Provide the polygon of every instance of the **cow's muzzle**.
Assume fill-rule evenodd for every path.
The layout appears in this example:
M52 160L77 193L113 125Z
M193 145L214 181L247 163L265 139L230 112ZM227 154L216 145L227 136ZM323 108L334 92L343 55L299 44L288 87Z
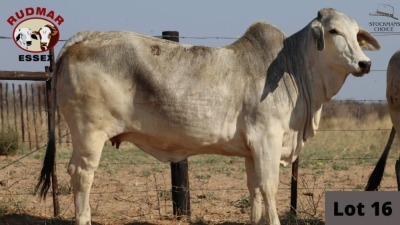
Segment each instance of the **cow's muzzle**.
M372 61L359 61L358 65L359 65L361 73L368 73L370 72L371 62Z
M359 61L358 63L359 69L355 72L351 73L355 76L358 77L364 76L363 75L370 72L371 65L371 61Z
M27 46L31 46L32 42L33 41L26 41Z

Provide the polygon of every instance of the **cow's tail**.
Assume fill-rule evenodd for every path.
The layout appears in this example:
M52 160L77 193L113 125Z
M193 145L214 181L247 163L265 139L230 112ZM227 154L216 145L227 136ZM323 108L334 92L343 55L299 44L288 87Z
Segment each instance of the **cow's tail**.
M396 160L395 168L397 181L398 187L398 191L400 191L400 159Z
M396 132L393 126L386 146L383 152L374 169L370 176L366 188L365 186L365 191L377 191L382 179L386 163L387 158L390 151L391 146Z
M55 152L55 142L53 141L49 141L47 147L45 156L43 164L40 175L39 180L36 186L36 192L39 188L40 190L40 197L45 198L48 191L51 185L51 180L54 172Z
M35 193L40 189L40 197L45 198L48 191L50 189L54 172L55 158L56 154L55 149L55 141L54 137L49 136L49 138L43 163L38 182L36 186ZM52 74L52 83L51 85L52 87L50 99L51 97L51 105L50 103L49 113L52 114L52 118L55 119L55 114L57 102L56 101L56 88L57 77L59 77L59 73L62 72L62 57L59 57L55 66L54 70Z

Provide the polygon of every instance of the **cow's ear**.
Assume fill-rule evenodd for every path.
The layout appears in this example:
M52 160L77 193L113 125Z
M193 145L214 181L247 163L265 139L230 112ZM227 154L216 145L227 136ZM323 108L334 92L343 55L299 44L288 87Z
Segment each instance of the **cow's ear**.
M322 23L318 21L314 21L311 25L312 33L314 40L315 41L317 45L317 49L320 51L324 50L325 45L324 40L324 32L323 28L321 24Z
M16 38L16 41L19 41L21 34L18 34Z
M367 51L375 51L380 49L381 47L381 46L377 40L368 32L360 28L359 27L359 31L357 35L357 40L362 50Z
M37 36L35 35L37 34L32 33L31 35L31 39L32 38L36 40L38 40Z
M58 32L58 30L52 30L51 35L52 36L56 35Z

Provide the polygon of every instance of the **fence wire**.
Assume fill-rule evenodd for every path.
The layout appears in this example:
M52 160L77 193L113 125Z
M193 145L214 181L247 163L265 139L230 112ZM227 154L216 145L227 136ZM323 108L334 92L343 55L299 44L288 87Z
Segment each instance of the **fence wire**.
M148 188L148 183L133 184L130 188L124 187L114 191L108 189L113 185L105 183L101 185L95 182L92 194L103 200L96 200L106 202L103 197L104 195L111 199L118 200L120 195L124 195L124 199L128 202L132 203L131 197L135 194L143 196L148 195L150 191L154 195L158 196L165 195L164 191L171 192L171 187L156 179L157 171L151 171L152 176L142 171L148 179L154 182L153 187ZM198 170L189 172L194 176L196 188L191 186L190 191L204 193L208 194L224 192L229 193L229 199L242 198L243 195L247 195L248 190L245 186L246 180L243 181L244 186L224 188L225 184L220 177L218 183L223 187L219 188L211 187L210 182L211 178L203 173L199 174ZM11 189L12 186L22 183L24 179L28 180L29 178L11 174L14 168L6 171L8 177L0 178L0 191L6 190L5 194L0 192L0 195L6 198L10 196L21 196L25 198L33 195L29 187L29 183L24 185L18 189ZM157 162L131 162L116 160L114 161L103 161L99 164L102 171L102 178L94 178L100 180L107 175L111 177L122 172L113 172L114 168L107 168L108 165L119 167L124 166L133 166L132 171L142 167L165 166L165 163ZM24 170L32 170L32 167L41 165L41 163L35 163L29 162L22 165L16 164L37 152L44 149L47 145L46 144L38 148L33 148L27 153L12 162L6 163L1 162L0 172L3 172L7 168L18 165L28 169ZM363 187L347 184L342 186L306 187L301 186L297 189L305 195L312 191L318 190L324 192L327 190L363 190ZM300 162L329 161L335 161L379 160L377 157L336 157L328 158L301 158ZM389 131L391 128L373 128L371 129L321 129L317 132L332 132L336 133L343 132L372 132ZM335 100L341 103L353 102L368 103L386 103L386 100ZM200 37L180 36L181 39L226 39L233 40L238 39L233 37ZM68 137L68 132L55 141L59 144L71 144L71 142L63 140L63 137ZM287 183L280 183L279 191L289 192L290 188ZM205 164L205 167L217 166L224 167L227 162L214 162L211 164ZM10 186L2 185L7 179L11 179L18 179ZM197 168L204 165L204 163L189 162L190 165ZM390 185L383 185L380 189L396 189L397 187ZM208 199L213 197L202 197L203 194L198 194L194 197L196 200L205 198ZM47 109L34 109L30 112L47 112ZM143 175L134 174L129 179L138 179ZM239 163L244 165L244 160L237 160L229 164L234 164ZM57 161L57 164L66 165L69 161ZM304 173L303 176L313 177L316 173L308 174ZM25 111L19 109L15 109L15 113L21 113ZM0 36L0 39L13 39L9 37ZM386 70L370 70L376 72L386 72ZM235 195L231 192L239 192L239 195ZM110 178L110 182L115 181L115 178ZM27 144L31 141L20 141ZM146 204L142 200L139 204ZM128 174L122 174L123 178ZM65 177L60 180L64 182ZM390 35L400 35L399 33ZM60 188L66 188L65 185ZM314 182L310 179L310 183ZM234 179L233 177L228 179Z
M207 39L224 40L236 40L240 38L240 37L220 36L183 36L165 35L161 36L159 35L155 35L151 37L160 38L170 38L189 39L198 39L203 40ZM400 32L368 32L376 36L396 36L400 35ZM0 35L0 39L7 40L12 40L13 38L8 36L2 35ZM59 39L59 41L65 42L69 39Z
M168 164L159 162L155 163L131 162L116 159L111 161L101 161L99 168L96 172L95 179L91 193L91 205L96 214L113 221L113 217L106 213L111 212L121 214L121 208L126 208L127 215L138 214L138 220L146 220L143 215L153 217L157 215L167 216L173 214L168 210L172 209L170 200L171 186L168 179L169 169L164 169ZM245 172L238 168L244 168L244 160L235 160L228 163L211 161L207 163L189 161L190 186L192 210L192 214L197 217L207 214L205 209L212 207L214 212L219 208L223 208L217 218L224 219L227 215L222 212L231 211L235 214L227 217L237 221L236 216L242 214L238 212L244 208L248 212L248 191L246 184ZM25 175L15 173L17 168L8 169L0 180L5 185L0 185L0 201L7 202L17 205L20 209L40 214L38 210L39 203L35 203L36 207L31 207L29 203L19 204L27 199L36 199L30 186L34 185L29 177L38 174L41 163L33 163L29 162L21 164L13 164L25 169ZM314 211L301 205L310 201L315 203L318 196L323 196L326 191L363 191L363 186L346 182L347 179L338 170L336 175L327 174L313 179L319 171L305 169L300 166L300 178L305 179L304 184L299 181L299 204L298 209L307 213ZM72 193L68 175L65 171L68 161L58 159L57 163L61 169L58 173L59 187L59 196L64 216L72 218L73 214ZM281 171L282 180L279 185L279 196L288 196L278 201L279 205L284 208L289 206L288 198L290 191L289 176L288 171ZM373 157L344 157L342 158L300 158L300 162L313 161L337 161L378 160ZM381 190L396 190L395 186L388 184L381 185ZM236 172L229 176L223 173L227 167L235 168ZM319 185L313 186L315 179L324 181L324 186ZM330 178L336 176L345 182L332 182ZM369 167L363 167L362 171L366 174L370 171ZM323 205L317 205L319 209L324 209ZM142 213L143 208L146 208L146 213ZM110 152L119 150L108 149ZM118 151L111 154L119 155ZM226 181L232 179L232 184ZM362 183L361 177L358 183ZM40 205L40 209L46 206Z

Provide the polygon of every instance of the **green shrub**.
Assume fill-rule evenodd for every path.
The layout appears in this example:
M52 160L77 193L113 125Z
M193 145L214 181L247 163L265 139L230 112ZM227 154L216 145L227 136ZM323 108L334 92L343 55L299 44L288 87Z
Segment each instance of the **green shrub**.
M13 130L9 130L7 131L0 131L0 155L14 155L16 152L19 146L19 133Z

